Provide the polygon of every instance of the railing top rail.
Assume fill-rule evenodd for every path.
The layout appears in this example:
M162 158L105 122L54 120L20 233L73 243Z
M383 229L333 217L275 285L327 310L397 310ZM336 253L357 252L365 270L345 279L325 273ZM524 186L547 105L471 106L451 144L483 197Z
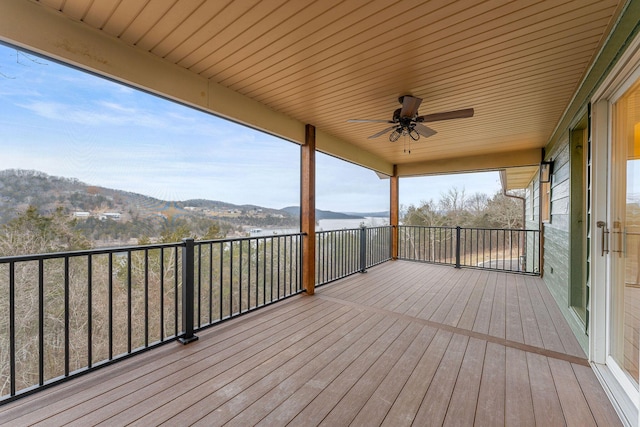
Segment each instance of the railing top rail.
M0 257L0 264L5 264L13 262L24 262L63 258L69 257L70 258L92 255L99 255L112 253L133 252L138 251L180 247L184 246L184 242L172 242L170 243L163 243L144 245L98 248L84 250L56 252L37 254L14 255L10 256ZM279 237L302 236L306 233L291 233L289 234L282 234L267 236L260 236L241 238L202 240L195 241L194 244L197 245L212 243L220 243L250 240L264 240Z
M391 225L380 225L382 226L378 226L364 227L368 230L377 229L388 229L392 227Z
M214 239L204 240L198 240L193 243L196 245L206 244L213 243L222 243L242 241L259 240L264 240L276 238L295 236L299 236L298 237L306 235L306 233L301 232L297 233L276 234L260 236L253 236L237 238Z
M528 229L506 228L494 228L472 227L460 227L462 231L463 230L469 230L490 231L504 231L525 232L539 232L540 230L532 229Z
M370 230L389 229L393 226L388 225L384 225L382 226L374 226L372 227L364 226L356 228L349 228L329 230L324 230L316 231L317 236L318 235L323 234L327 234L339 232L359 232L364 229L365 230L369 231Z
M340 229L328 230L324 230L316 231L316 234L326 234L338 232L343 232L350 231L359 232L361 229L361 227L357 227L359 228L348 228Z
M454 230L457 228L454 226L433 226L413 225L407 225L401 224L397 226L400 228L418 228L437 229L449 229Z
M133 251L149 250L165 248L171 248L184 246L184 243L180 242L173 243L168 243L144 245L101 248L90 249L86 250L66 251L38 254L19 255L0 257L0 263L35 261L59 258L72 257L78 257L92 255L98 255L112 253L119 253Z
M534 232L538 232L541 230L533 229L528 229L506 228L497 228L475 227L458 227L462 230L469 230L492 231L501 231ZM411 225L399 225L399 227L412 228L442 229L455 230L458 226L433 226Z

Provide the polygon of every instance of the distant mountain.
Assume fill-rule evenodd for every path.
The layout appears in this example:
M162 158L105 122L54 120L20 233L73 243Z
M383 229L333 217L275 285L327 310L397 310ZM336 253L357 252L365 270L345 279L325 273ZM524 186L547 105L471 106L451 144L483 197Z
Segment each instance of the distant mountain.
M363 219L364 216L356 214L349 214L330 211L316 209L316 220L331 219ZM291 206L280 209L283 211L293 216L299 217L300 208L296 206Z
M231 210L243 212L260 212L273 215L284 215L288 213L278 209L273 209L255 205L237 205L226 202L201 199L189 199L178 203L185 207L193 207L216 210Z
M193 218L197 217L222 221L237 226L241 225L267 227L294 226L298 224L297 218L283 211L252 205L236 205L226 202L197 199L182 201L166 201L135 193L95 186L82 182L78 179L52 176L39 171L11 169L0 171L0 224L8 221L30 206L35 206L42 214L50 214L60 207L66 212L79 218L102 218L107 213L112 214L117 213L120 222L127 222L137 218Z
M156 211L166 209L170 203L165 201L135 193L95 186L84 183L75 178L70 178L51 176L38 171L13 169L0 171L0 208L11 208L19 211L31 205L36 207L43 213L53 212L56 208L61 207L71 212L78 211L112 211L116 210L139 211Z
M135 193L95 186L84 183L75 178L70 178L51 176L39 171L14 169L0 171L0 224L8 221L31 205L36 207L42 214L50 214L60 207L69 214L82 218L90 217L104 218L106 213L117 214L120 222L153 217L157 220L161 218L202 218L213 219L237 226L276 227L296 227L299 222L299 207L292 206L281 209L274 209L253 205L237 205L221 201L201 199L193 199L181 201L166 201ZM389 217L388 212L359 213L352 212L345 213L316 209L316 220L331 219L362 219L366 217Z

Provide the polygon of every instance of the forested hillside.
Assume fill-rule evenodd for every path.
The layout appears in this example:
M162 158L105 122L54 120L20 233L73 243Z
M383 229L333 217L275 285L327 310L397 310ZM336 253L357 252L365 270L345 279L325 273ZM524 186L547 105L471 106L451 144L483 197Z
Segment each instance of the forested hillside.
M44 234L39 237L66 235L67 245L57 241L46 250L65 250L155 242L174 241L187 237L205 239L244 235L244 227L264 227L273 226L296 227L299 220L283 211L253 206L238 206L227 203L207 200L165 201L138 194L90 185L73 178L54 177L37 171L17 170L0 171L0 234L2 255L15 255L23 252L17 249L28 244L17 244L17 236L23 233L23 240L29 240L28 225L40 224L35 229ZM41 246L37 252L47 249Z

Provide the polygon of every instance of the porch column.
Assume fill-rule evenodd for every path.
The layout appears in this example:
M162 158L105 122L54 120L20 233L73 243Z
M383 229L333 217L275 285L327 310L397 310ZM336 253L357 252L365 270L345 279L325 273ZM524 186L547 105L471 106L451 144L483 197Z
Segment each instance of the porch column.
M303 239L302 282L304 290L310 295L314 295L315 283L315 243L316 239L315 230L315 149L316 142L315 135L315 127L307 124L305 127L305 142L301 147L301 232L307 234Z
M397 165L393 165L393 176L390 177L390 221L392 237L391 238L391 256L394 261L398 258L398 236L399 214L399 178L397 172Z

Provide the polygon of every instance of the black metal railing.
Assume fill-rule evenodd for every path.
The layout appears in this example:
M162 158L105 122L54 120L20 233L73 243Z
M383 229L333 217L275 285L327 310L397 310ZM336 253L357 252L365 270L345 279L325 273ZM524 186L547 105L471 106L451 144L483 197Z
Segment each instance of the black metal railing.
M186 343L197 339L196 331L302 292L302 242L305 234L298 234L202 241L188 239L175 243L0 258L0 403L4 402L177 339ZM425 227L399 226L398 257L403 259L535 274L539 267L539 232L535 230L510 230L451 227ZM316 232L316 287L358 272L391 259L392 226Z
M0 403L177 339L187 342L196 339L195 331L301 292L302 233L265 237L194 242L191 238L177 243L9 257L0 258Z
M539 274L540 236L539 230L449 227L399 226L399 258L402 259L469 267L532 274Z
M391 259L392 233L392 227L388 226L380 226L376 227L368 227L364 229L365 236L364 241L366 245L365 249L361 252L365 255L362 257L365 261L365 268L369 268L387 261Z
M301 281L302 234L288 234L252 238L219 240L195 242L194 246L195 258L195 306L194 310L196 330L218 322L253 310L298 293L302 290Z
M368 268L391 259L391 226L381 226L379 227L362 227L355 229L348 229L316 232L316 286L320 286L358 272L364 272Z

